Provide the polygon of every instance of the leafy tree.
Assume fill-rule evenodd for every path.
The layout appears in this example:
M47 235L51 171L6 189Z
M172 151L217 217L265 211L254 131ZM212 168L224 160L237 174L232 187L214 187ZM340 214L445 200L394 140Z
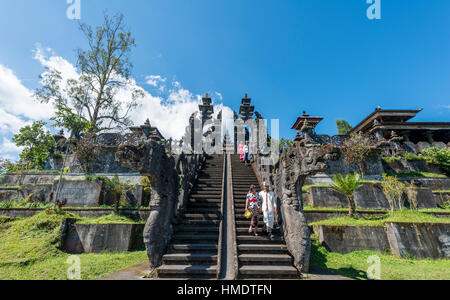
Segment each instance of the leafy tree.
M55 104L56 113L53 119L58 126L62 126L73 132L75 136L79 137L81 132L85 129L90 133L96 133L104 131L123 128L132 124L129 114L137 105L137 99L143 96L143 91L138 88L130 88L132 64L129 60L131 50L135 45L135 41L130 32L125 29L124 19L123 15L117 15L110 17L105 15L103 25L95 28L82 24L80 29L87 39L88 49L78 51L78 58L77 67L81 73L80 77L62 82L61 72L51 69L41 77L42 87L36 90L36 96L42 102ZM127 85L132 95L130 101L126 102L118 98L118 92ZM84 113L80 119L77 113L82 108Z
M43 169L49 157L49 152L55 142L53 136L47 131L45 131L45 127L46 123L41 121L37 121L30 126L26 126L20 129L19 133L14 136L12 141L19 147L25 147L20 155L20 161L24 164L26 169Z
M412 209L417 209L419 208L418 199L418 194L417 187L414 180L412 180L409 187L407 187L406 193L407 193L411 206Z
M347 198L349 210L349 216L354 217L356 209L356 204L354 198L354 193L362 187L360 174L355 173L354 175L349 174L345 177L340 174L335 174L333 177L334 182L331 186L332 189L339 193L343 195Z
M364 174L366 170L366 161L371 153L373 149L370 145L371 144L369 138L364 136L360 133L352 134L350 138L343 143L342 151L345 157L345 163L348 165L353 165L357 169L359 174Z
M10 160L6 159L0 158L0 176L3 175L9 171L12 167L14 165Z
M345 135L349 134L349 133L353 128L347 121L343 120L337 120L336 123L339 135Z
M294 144L295 143L291 140L286 138L282 138L280 141L279 145L280 149L280 152L283 152L283 150L287 150L293 146Z

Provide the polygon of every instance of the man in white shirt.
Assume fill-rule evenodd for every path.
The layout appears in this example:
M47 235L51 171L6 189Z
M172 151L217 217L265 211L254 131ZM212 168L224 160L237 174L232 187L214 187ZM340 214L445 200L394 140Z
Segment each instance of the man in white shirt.
M270 239L274 240L274 236L272 232L274 227L274 224L275 216L278 215L278 211L275 196L274 198L274 194L270 189L270 185L267 181L264 184L264 189L261 193L260 191L260 196L262 200L262 209L264 217L264 221L267 231L269 235Z

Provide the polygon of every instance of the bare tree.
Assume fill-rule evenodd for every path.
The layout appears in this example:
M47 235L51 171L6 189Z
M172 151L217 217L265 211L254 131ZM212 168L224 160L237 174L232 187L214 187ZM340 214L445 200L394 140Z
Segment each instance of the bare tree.
M131 50L135 45L135 41L130 32L125 29L124 18L121 14L110 17L105 15L103 25L95 28L84 24L80 24L80 29L88 40L88 50L78 50L77 68L81 74L79 78L63 81L61 74L58 70L51 69L42 76L42 87L36 90L36 95L39 100L46 103L50 102L55 105L56 113L53 119L57 125L71 130L78 138L81 131L86 131L90 133L96 133L116 129L121 129L132 124L128 114L137 106L137 100L143 96L143 91L131 84L130 74L133 66L129 60ZM117 97L118 92L125 87L131 94L131 99L126 102ZM84 112L80 118L76 114L81 108Z

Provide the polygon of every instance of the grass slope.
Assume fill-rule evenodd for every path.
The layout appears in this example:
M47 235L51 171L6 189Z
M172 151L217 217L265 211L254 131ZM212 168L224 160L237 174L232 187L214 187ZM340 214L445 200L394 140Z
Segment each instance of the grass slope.
M369 268L372 264L368 262L368 258L372 256L376 256L380 258L381 266L381 280L450 280L450 260L422 260L404 259L391 255L383 255L377 252L367 251L360 251L347 254L332 253L327 251L324 247L315 242L312 246L311 259L311 266L323 269L327 269L339 275L358 280L367 280L367 273Z
M59 248L60 244L59 235L60 226L63 219L69 217L76 218L78 217L66 212L57 212L53 210L48 210L30 218L13 220L6 218L0 218L0 280L23 280L27 279L40 280L54 279L63 280L67 279L67 270L69 266L67 260L71 255L63 252ZM136 264L146 262L147 260L145 251L138 252L91 254L78 255L81 261L81 279L97 279ZM118 221L116 217L110 217Z
M342 216L320 221L311 223L310 226L317 225L324 225L347 226L365 226L384 227L386 223L390 222L407 223L450 223L450 218L446 217L442 218L438 218L432 215L423 213L419 211L405 209L398 211L390 212L384 216L365 217L357 218L351 218L347 216Z

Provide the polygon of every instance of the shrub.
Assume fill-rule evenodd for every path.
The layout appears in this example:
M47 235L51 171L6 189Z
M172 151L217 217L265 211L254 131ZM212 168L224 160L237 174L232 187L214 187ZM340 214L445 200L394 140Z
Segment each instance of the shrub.
M411 206L412 209L418 209L418 194L416 185L414 180L412 180L409 187L407 189L407 193Z
M401 157L382 157L382 161L388 164L391 164L397 162L401 160Z
M415 161L422 160L424 159L420 156L416 154L409 152L404 152L403 157L406 161Z
M353 165L358 170L360 174L364 174L366 170L366 162L373 150L371 143L369 138L360 134L352 134L350 138L346 140L342 148L343 153L345 158L345 163L348 165Z
M388 201L392 211L399 209L399 210L403 209L403 195L406 190L406 185L398 180L398 178L394 176L389 176L383 173L383 180L381 184L385 195Z
M432 147L423 150L422 156L426 161L427 163L436 165L448 176L450 176L450 150L445 148L444 149L440 149L436 147Z

